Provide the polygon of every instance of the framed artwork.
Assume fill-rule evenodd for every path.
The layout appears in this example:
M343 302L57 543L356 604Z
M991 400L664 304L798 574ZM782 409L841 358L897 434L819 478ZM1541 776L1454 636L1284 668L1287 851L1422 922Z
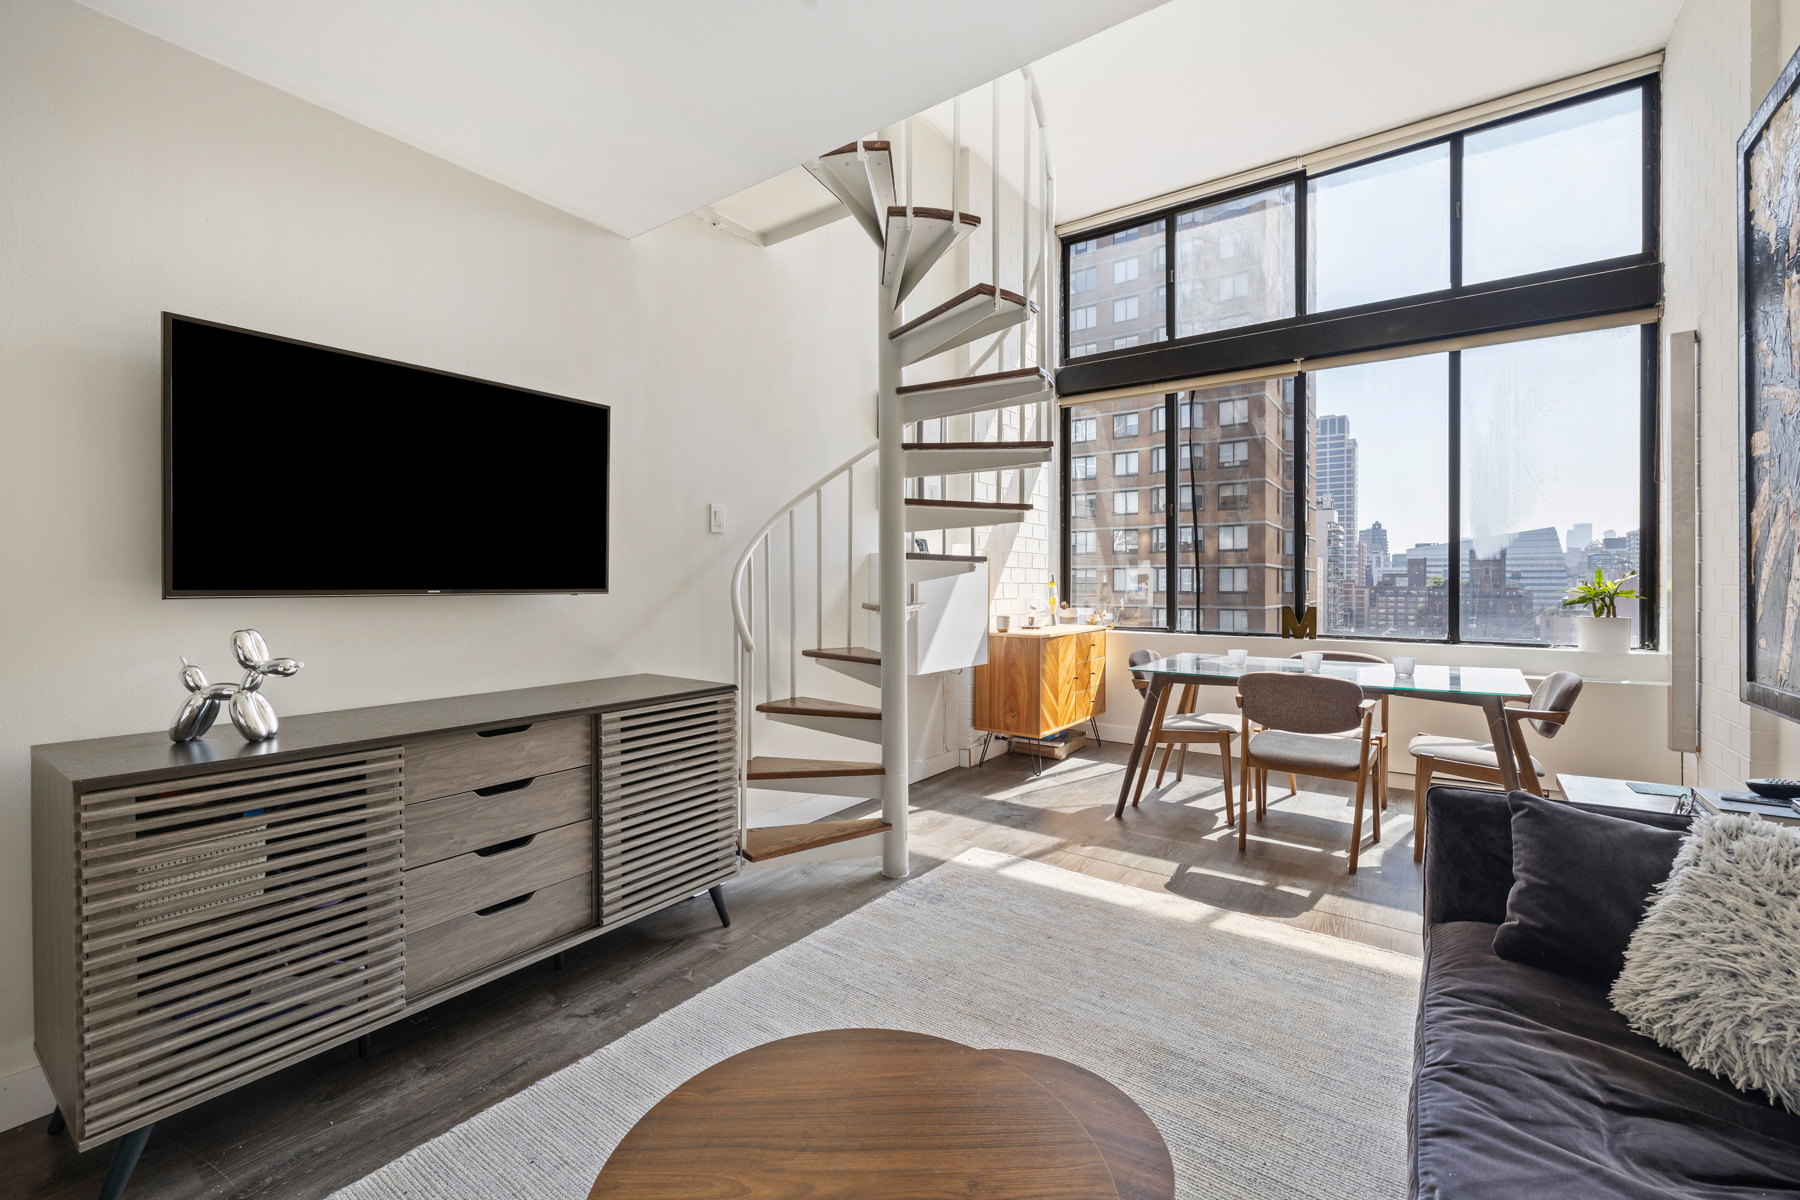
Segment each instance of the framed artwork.
M1800 96L1800 56L1794 56L1737 143L1741 499L1740 548L1742 622L1740 695L1745 702L1800 721Z

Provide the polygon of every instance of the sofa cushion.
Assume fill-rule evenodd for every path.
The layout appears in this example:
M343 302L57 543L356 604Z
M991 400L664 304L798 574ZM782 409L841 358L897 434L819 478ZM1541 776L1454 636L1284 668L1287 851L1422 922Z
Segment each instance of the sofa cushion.
M1609 984L1623 969L1625 950L1648 905L1652 889L1668 877L1684 834L1585 811L1520 792L1509 796L1514 881L1506 902L1506 918L1495 935L1493 950L1503 958L1569 972Z
M1630 1030L1624 1018L1611 1009L1602 983L1499 958L1492 949L1497 926L1482 921L1434 925L1427 943L1409 1127L1414 1169L1410 1194L1428 1200L1648 1200L1676 1196L1707 1200L1796 1194L1800 1189L1800 1118L1734 1088Z

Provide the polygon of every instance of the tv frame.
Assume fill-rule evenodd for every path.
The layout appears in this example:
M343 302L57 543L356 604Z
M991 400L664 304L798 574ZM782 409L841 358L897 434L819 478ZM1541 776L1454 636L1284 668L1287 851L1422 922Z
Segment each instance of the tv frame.
M162 599L296 598L331 597L471 595L609 595L611 578L612 454L611 405L480 378L165 311L161 313L162 335L161 465L162 475ZM176 320L397 367L600 409L606 413L607 448L604 499L606 523L601 568L607 587L582 589L385 589L351 590L334 589L266 591L258 590L177 590L173 585L173 419L172 328Z

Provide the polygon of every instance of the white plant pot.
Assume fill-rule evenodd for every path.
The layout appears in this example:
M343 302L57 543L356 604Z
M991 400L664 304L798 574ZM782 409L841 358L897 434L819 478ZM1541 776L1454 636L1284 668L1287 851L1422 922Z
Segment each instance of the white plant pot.
M1585 615L1576 617L1577 649L1586 652L1609 653L1626 653L1630 650L1631 628L1631 617L1616 617L1604 618Z

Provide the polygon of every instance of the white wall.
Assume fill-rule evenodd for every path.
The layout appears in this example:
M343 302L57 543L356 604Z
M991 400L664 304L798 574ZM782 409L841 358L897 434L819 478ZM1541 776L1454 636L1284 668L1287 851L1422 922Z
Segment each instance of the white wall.
M1739 701L1738 387L1734 153L1736 140L1800 37L1800 5L1791 0L1688 0L1678 18L1667 46L1663 80L1662 252L1665 265L1664 330L1698 330L1702 357L1700 406L1701 678L1701 751L1684 757L1687 780L1709 786L1737 786L1748 776L1800 773L1800 741L1790 723Z
M0 1129L49 1109L31 1050L28 745L162 728L178 702L177 655L223 672L231 630L252 625L307 668L267 692L282 715L641 671L731 679L725 573L755 525L803 484L873 438L873 252L863 232L844 221L764 251L688 218L631 243L64 0L11 0L0 8L0 613ZM613 594L605 596L166 601L159 598L159 313L164 309L613 405ZM367 481L320 480L269 452L217 465L239 487L369 486ZM707 503L727 505L728 535L706 533ZM369 491L370 520L380 521L379 487Z

